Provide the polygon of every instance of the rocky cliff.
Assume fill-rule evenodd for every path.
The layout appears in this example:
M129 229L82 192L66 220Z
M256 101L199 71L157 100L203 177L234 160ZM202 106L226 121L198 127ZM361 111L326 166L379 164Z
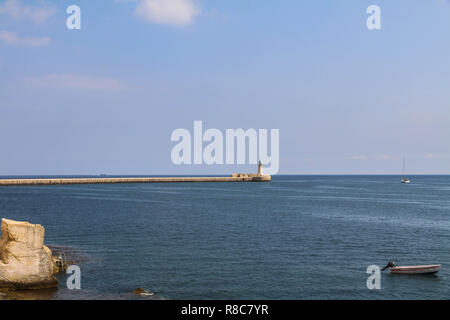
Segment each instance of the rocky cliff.
M44 228L38 224L31 224L27 222L20 222L6 219L2 219L1 229L0 250L0 288L21 289L35 289L55 287L59 284L53 274L53 269L52 254L50 249L44 245Z

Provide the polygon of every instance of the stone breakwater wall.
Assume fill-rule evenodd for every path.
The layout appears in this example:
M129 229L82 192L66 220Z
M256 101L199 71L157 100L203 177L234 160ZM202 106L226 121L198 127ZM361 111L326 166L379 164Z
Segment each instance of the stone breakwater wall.
M96 178L59 178L37 179L0 179L0 186L29 185L54 185L77 184L102 184L125 183L169 183L192 182L267 182L271 181L271 175L258 175L238 176L234 175L230 177L134 177L112 178L106 178L102 177Z

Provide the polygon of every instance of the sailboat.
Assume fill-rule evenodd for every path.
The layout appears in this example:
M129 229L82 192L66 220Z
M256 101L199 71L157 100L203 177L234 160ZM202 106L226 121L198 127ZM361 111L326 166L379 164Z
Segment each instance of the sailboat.
M403 157L402 164L402 176L401 183L408 184L412 181L410 179L405 177L405 160Z

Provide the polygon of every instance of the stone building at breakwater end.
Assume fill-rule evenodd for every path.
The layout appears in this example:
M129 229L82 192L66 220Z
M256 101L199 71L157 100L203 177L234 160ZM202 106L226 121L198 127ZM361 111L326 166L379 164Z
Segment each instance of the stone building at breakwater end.
M272 176L263 174L262 168L262 164L260 161L258 164L258 170L257 174L246 173L242 173L232 174L231 178L251 179L250 181L259 182L267 182L271 181L271 177Z
M261 161L258 165L258 173L254 174L250 173L241 173L233 174L228 177L222 177L218 176L212 177L114 177L108 178L110 177L80 178L50 178L28 179L0 179L0 186L29 185L53 185L76 184L101 184L124 183L169 183L192 182L271 182L271 176L263 174Z

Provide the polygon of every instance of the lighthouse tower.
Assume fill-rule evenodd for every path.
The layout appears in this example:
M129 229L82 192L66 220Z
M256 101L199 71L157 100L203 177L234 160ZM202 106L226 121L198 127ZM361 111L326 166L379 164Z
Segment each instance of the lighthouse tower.
M259 161L258 166L258 174L259 176L263 175L262 169L262 165L261 161Z

